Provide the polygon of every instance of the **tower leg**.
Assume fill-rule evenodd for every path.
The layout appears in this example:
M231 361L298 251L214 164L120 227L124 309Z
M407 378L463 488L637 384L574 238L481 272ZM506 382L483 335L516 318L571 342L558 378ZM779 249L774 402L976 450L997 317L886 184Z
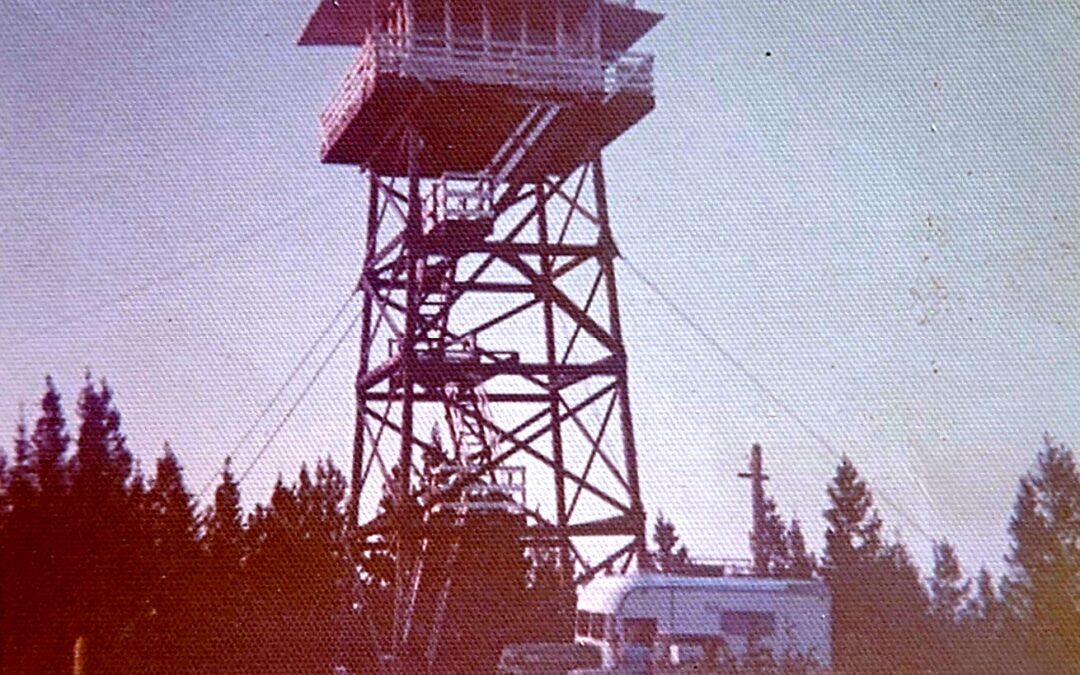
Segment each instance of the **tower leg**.
M625 468L627 476L627 485L633 514L638 520L638 531L635 536L634 556L640 561L646 560L647 552L645 513L640 493L636 448L634 438L630 400L626 353L621 331L621 324L614 264L614 259L618 253L611 230L607 201L606 188L601 158L598 153L593 161L593 182L600 232L600 246L602 251L599 256L600 266L606 283L610 330L613 338L621 350L619 370L617 377L617 393L622 429Z
M367 403L367 390L356 385L356 413L354 435L353 456L350 491L347 512L347 527L352 528L358 524L360 495L362 491L364 471L365 428L364 413ZM371 275L371 266L375 256L379 223L379 200L378 177L373 172L369 176L368 219L364 260L361 274L363 279L368 279ZM373 299L370 293L365 292L363 300L357 380L367 373L370 367Z
M414 419L416 363L415 349L418 312L420 298L418 265L421 260L418 251L422 233L422 222L419 165L421 139L411 124L406 132L408 164L408 208L404 234L404 252L403 259L406 269L406 309L403 334L399 344L401 401L400 447L393 490L395 513L399 521L407 519L405 512L410 495L410 482L412 467L412 448L414 440ZM402 643L404 627L404 614L407 609L410 573L415 545L415 534L411 530L410 523L405 523L405 527L398 526L396 534L394 661L395 669L400 670L405 647Z

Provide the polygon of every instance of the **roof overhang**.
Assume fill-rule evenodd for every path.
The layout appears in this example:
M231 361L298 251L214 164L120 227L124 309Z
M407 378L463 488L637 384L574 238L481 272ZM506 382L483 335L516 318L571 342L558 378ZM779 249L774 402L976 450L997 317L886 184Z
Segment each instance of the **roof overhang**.
M319 5L309 19L298 41L300 46L358 46L363 44L366 34L366 27L371 26L373 14L386 4L386 0L320 0Z
M661 14L628 7L624 5L604 2L603 6L601 42L605 50L626 51L647 33L663 18Z
M361 46L366 38L366 27L373 25L372 16L381 13L382 8L388 4L388 0L320 0L319 4L309 19L298 41L300 46ZM602 43L605 50L624 51L628 49L657 24L662 18L661 14L642 10L611 2L602 2ZM500 0L507 5L525 0Z

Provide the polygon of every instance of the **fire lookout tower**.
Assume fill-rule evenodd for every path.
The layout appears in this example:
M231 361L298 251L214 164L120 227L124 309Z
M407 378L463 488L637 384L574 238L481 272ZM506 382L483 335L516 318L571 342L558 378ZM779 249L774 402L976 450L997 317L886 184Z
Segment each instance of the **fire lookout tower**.
M424 638L429 659L435 648L458 545L452 533L469 519L507 513L527 545L554 548L564 572L580 582L604 569L625 568L645 550L645 531L613 261L617 254L609 222L601 150L653 109L652 56L627 50L662 18L623 0L322 0L303 31L299 44L359 47L357 58L322 115L322 162L357 166L368 175L366 254L358 285L363 295L349 517L361 536L392 546L397 553L394 651L424 651L409 645ZM416 598L426 587L442 594L423 614ZM421 512L409 527L397 516L408 508ZM525 499L525 468L529 474L531 506Z

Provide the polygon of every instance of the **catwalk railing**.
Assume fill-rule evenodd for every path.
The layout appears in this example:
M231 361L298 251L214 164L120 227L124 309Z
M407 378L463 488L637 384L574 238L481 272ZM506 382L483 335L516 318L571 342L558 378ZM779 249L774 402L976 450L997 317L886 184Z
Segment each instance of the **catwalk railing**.
M607 60L579 56L553 46L461 39L448 40L440 36L414 36L406 40L385 35L372 35L360 50L356 60L321 116L324 152L336 142L374 88L376 79L380 75L427 81L459 81L477 85L508 86L539 93L611 95L622 93L651 95L653 84L653 55L627 52Z

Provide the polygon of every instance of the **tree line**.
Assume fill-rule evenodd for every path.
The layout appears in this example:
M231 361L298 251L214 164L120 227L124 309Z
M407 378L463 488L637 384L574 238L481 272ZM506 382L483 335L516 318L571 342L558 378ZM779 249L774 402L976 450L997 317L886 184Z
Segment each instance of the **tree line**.
M166 443L149 476L132 457L109 385L87 376L75 403L76 422L69 425L56 384L48 377L34 423L18 420L10 449L0 453L0 672L17 673L110 672L186 673L193 672L273 673L326 672L341 664L356 672L372 672L393 614L394 561L388 551L357 546L345 524L346 478L328 459L302 469L291 484L279 478L267 502L244 512L239 484L226 459L210 503L201 507L185 484L183 467ZM1080 662L1080 475L1070 450L1047 436L1033 469L1020 478L1011 522L1007 572L997 579L985 568L969 579L947 540L935 543L933 570L920 572L904 543L887 538L868 483L846 456L827 487L825 549L817 556L807 550L801 522L785 522L774 500L767 501L766 531L749 542L774 577L823 579L833 595L833 668L844 673L903 672L1071 672ZM440 661L466 673L492 669L503 643L572 640L574 597L555 549L525 548L498 525L469 535L458 561L461 569L479 570L451 599ZM661 571L678 572L690 559L671 522L661 518L656 523L652 564Z

